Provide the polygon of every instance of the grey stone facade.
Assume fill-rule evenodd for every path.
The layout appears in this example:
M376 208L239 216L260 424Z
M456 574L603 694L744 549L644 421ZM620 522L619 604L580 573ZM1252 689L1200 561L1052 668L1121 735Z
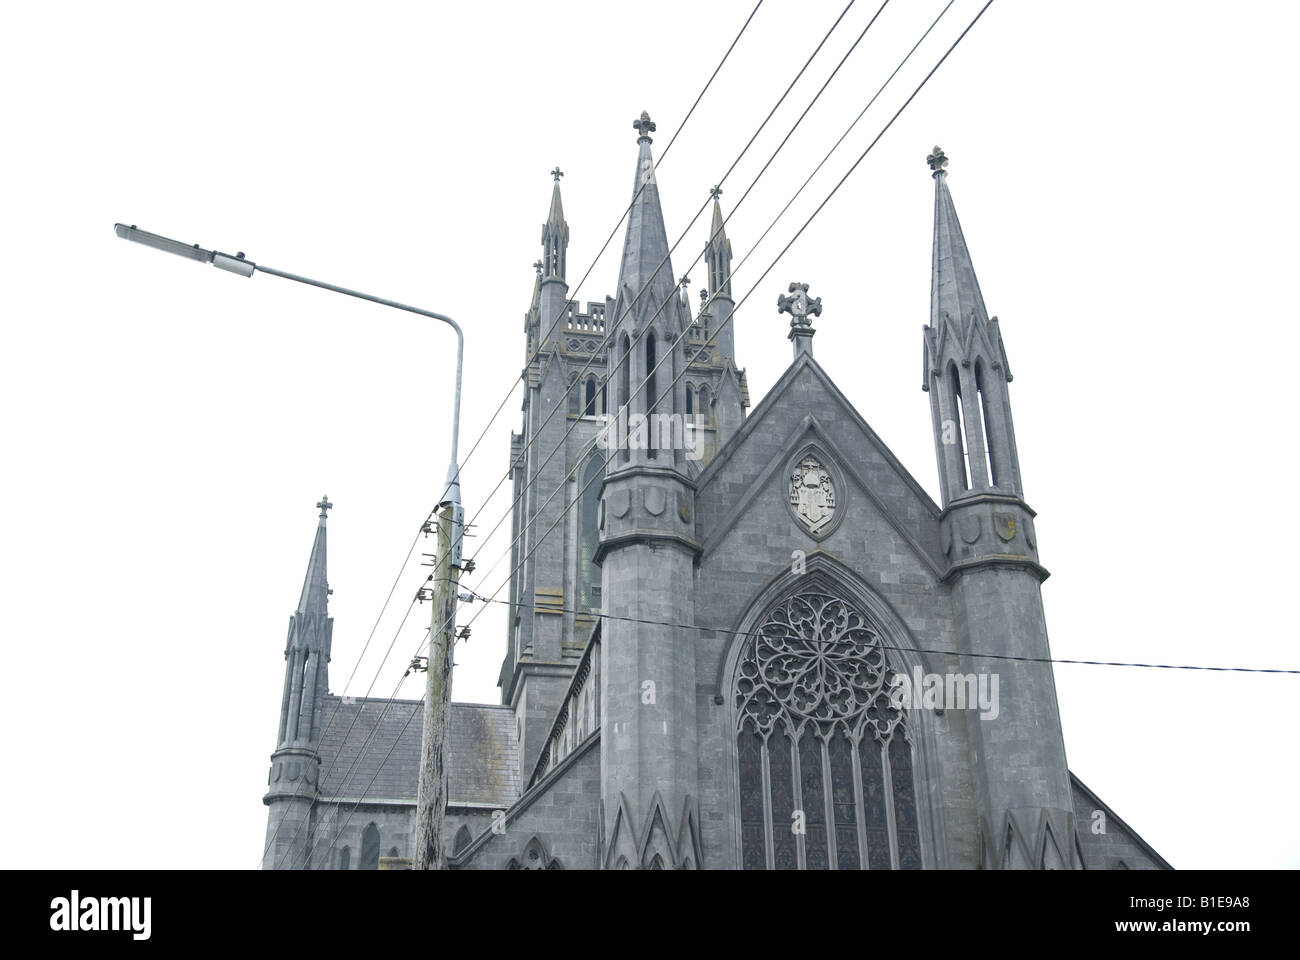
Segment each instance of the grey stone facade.
M988 316L946 181L942 150L929 157L936 187L931 318L923 337L923 386L931 405L943 503L933 502L813 358L811 322L821 307L799 283L780 304L790 314L794 361L753 411L735 355L730 245L717 195L705 258L709 280L698 315L673 274L651 151L653 124L645 114L636 122L638 155L616 295L582 309L566 298L567 237L557 169L525 331L523 430L513 436L509 463L515 496L510 621L500 678L502 705L453 704L449 750L450 798L444 834L452 869L1011 868L1165 869L1169 865L1068 771L1051 667L1033 512L1024 500L1007 387L1012 379L997 319ZM324 506L305 588L290 628L281 728L270 773L267 868L369 869L379 856L410 857L421 731L419 702L345 701L328 693ZM658 415L669 428L646 443L631 424ZM597 439L625 420L631 429L608 446Z

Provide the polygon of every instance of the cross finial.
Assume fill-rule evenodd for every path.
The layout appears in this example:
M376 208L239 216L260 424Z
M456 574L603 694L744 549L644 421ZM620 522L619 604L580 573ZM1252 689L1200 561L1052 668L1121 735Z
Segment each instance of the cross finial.
M679 281L679 285L684 288L688 287L691 281L689 276L683 276Z
M544 264L540 259L535 261L533 265L535 269L537 276L540 278L542 275Z
M650 118L648 112L642 111L640 117L634 121L633 126L638 132L638 143L643 141L648 143L652 142L649 134L656 130L656 125Z
M557 166L550 172L555 182L558 183L560 179L565 173Z
M810 316L819 316L822 311L821 297L813 299L808 297L809 284L805 283L791 283L788 289L790 295L778 295L778 312L791 314L791 326L811 326Z
M778 300L778 312L791 314L790 330L787 338L793 342L795 359L804 354L812 356L811 339L816 332L811 323L811 317L820 315L822 311L821 298L810 299L807 294L809 285L805 283L791 283L788 288L789 295L779 295Z
M328 496L323 496L321 500L316 505L320 510L319 518L326 518L328 509L332 508L333 504L328 501Z
M942 174L946 174L945 168L948 163L948 159L941 148L936 145L931 154L927 158L927 162L931 170L933 171L932 176L936 178Z
M719 199L723 192L722 188L717 184L710 189L710 197L716 201Z

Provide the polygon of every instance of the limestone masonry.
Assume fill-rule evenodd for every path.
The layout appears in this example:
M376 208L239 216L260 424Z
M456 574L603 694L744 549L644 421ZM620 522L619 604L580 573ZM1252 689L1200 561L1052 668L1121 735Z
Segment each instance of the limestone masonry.
M942 150L928 157L935 185L931 314L923 333L923 388L930 403L943 504L933 502L813 358L813 320L822 310L806 283L791 283L778 308L789 315L793 362L753 410L735 349L730 245L716 189L705 282L694 314L685 279L674 279L652 155L653 121L639 117L633 193L615 295L580 310L566 286L567 228L557 168L527 315L522 432L512 435L509 469L515 497L509 624L500 676L500 705L453 703L448 748L450 779L445 835L452 869L672 869L1169 868L1167 863L1068 771L1044 617L1034 512L1024 500L1009 394L1012 376L997 318L988 316L950 193ZM323 499L304 588L290 624L278 737L270 762L265 868L362 869L403 866L412 853L421 730L419 702L336 697L327 686L331 638L326 567L327 500Z

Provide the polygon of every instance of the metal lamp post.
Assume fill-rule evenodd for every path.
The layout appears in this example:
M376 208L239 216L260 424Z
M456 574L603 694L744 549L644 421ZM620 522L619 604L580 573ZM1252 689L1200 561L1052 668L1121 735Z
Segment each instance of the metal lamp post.
M464 339L460 326L448 316L254 263L241 252L234 256L181 242L119 223L114 226L118 237L214 266L246 277L261 272L449 323L457 335L457 359L450 459L444 496L438 507L438 553L435 567L422 747L422 759L418 793L415 869L442 869L444 865L441 831L447 796L447 770L445 760L446 733L449 720L453 636L461 568L464 517L459 485L458 442Z

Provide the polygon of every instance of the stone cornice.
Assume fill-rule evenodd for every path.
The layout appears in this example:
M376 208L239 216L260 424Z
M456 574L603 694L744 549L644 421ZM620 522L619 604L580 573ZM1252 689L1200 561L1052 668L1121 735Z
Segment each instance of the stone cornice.
M290 800L300 800L312 803L317 802L320 798L319 793L314 785L308 789L295 792L285 790L270 790L263 796L263 803L268 806L275 802Z
M612 473L607 473L603 483L637 477L647 477L667 479L679 482L692 490L696 490L696 483L688 476L675 468L651 466L642 464L624 468Z
M1024 510L1032 518L1036 516L1036 512L1026 504L1022 498L1013 494L1007 494L996 491L984 491L956 498L944 507L939 517L940 520L946 519L956 509L970 505L985 503L998 503L1017 506Z
M523 675L568 677L574 669L574 661L540 661L529 659L518 659L515 664L511 677L509 688L512 692L512 708L517 705L517 697L520 692L519 681Z
M594 554L593 561L599 565L610 550L633 544L653 544L658 542L673 543L685 548L697 563L702 551L702 546L698 541L680 534L669 531L642 529L632 529L612 536L601 541Z
M987 566L1015 566L1027 568L1036 576L1040 583L1046 580L1051 575L1047 569L1031 558L1023 555L989 554L954 563L941 578L946 583L950 583L959 575L975 568Z

